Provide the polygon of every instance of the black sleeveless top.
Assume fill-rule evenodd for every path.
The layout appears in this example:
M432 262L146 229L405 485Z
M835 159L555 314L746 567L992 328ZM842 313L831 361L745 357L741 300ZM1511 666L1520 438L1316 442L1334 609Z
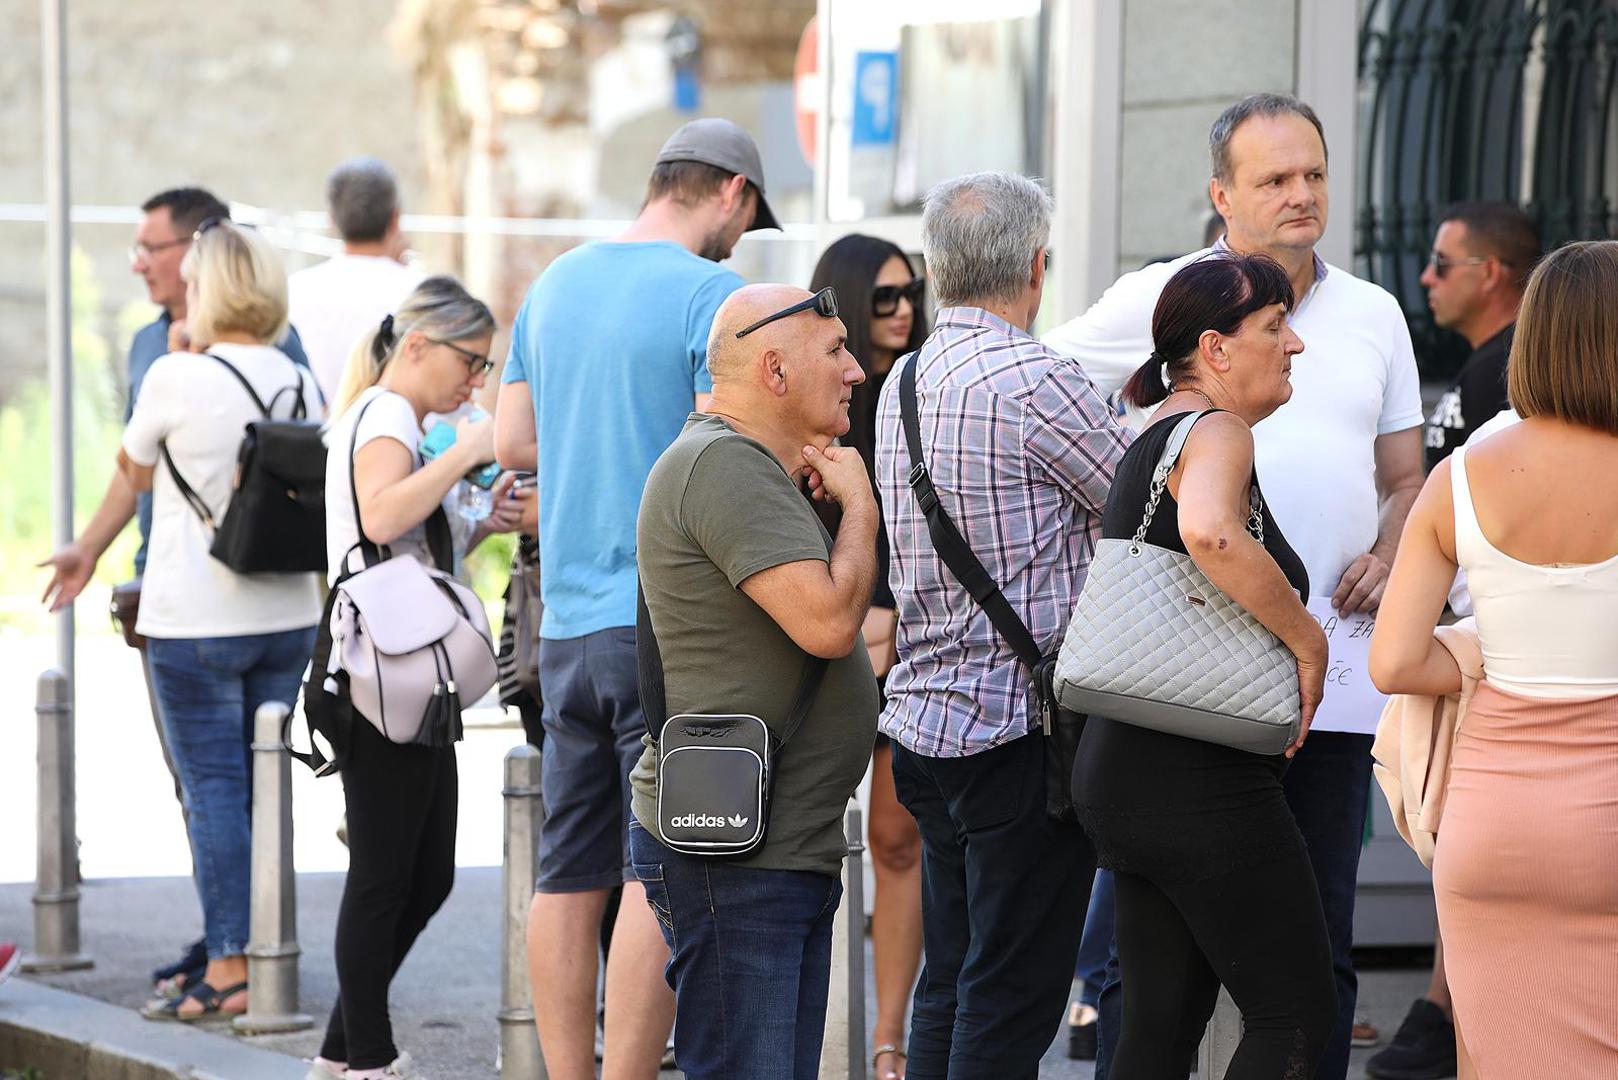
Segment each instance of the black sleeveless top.
M1072 780L1076 808L1103 867L1161 880L1197 880L1304 850L1280 783L1287 762L1282 755L1265 756L1093 716L1084 730ZM1103 520L1104 538L1132 538L1143 516L1155 467L1181 414L1158 418L1134 442L1119 463ZM1264 545L1295 589L1307 599L1307 572L1266 508L1264 512ZM1147 542L1175 552L1187 552L1179 533L1176 501L1166 489L1146 535Z
M1159 417L1138 436L1118 464L1103 517L1102 538L1128 539L1134 535L1142 519L1149 496L1152 475L1176 425L1188 413L1182 412L1171 416ZM1265 504L1263 511L1265 547L1304 602L1308 600L1309 584L1306 570L1300 558L1290 546ZM1188 553L1178 529L1178 504L1166 487L1146 535L1147 542L1164 549ZM1254 484L1258 483L1255 471Z

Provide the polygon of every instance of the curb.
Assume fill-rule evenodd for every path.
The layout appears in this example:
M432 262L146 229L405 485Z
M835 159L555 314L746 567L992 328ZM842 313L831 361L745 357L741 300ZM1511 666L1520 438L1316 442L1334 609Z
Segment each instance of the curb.
M182 1024L147 1021L133 1011L22 978L11 979L0 992L0 1068L35 1067L44 1080L303 1080L308 1066L299 1059L248 1045L235 1038Z

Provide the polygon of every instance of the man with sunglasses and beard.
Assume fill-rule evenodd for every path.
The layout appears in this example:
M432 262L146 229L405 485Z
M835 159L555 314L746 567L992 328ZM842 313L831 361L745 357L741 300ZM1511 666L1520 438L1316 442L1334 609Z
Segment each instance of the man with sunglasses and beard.
M1464 336L1473 350L1429 416L1425 434L1426 467L1429 471L1469 438L1480 425L1507 407L1506 371L1517 314L1529 274L1542 255L1538 227L1521 209L1506 202L1461 203L1446 211L1434 239L1428 262L1421 276L1435 324Z
M625 852L630 772L640 757L646 724L639 700L636 658L636 516L651 465L679 434L694 405L701 412L712 389L706 354L714 313L743 280L721 265L746 230L780 227L765 198L762 164L753 138L731 121L708 117L686 124L671 136L658 155L639 216L620 236L575 248L552 262L529 291L517 316L497 409L496 454L505 469L537 471L543 616L538 647L545 747L542 777L548 814L540 837L538 881L528 923L528 956L540 1041L551 1080L594 1080L598 933L613 889L624 889L606 966L603 1076L609 1080L652 1080L659 1068L673 1016L673 997L661 976L669 952Z

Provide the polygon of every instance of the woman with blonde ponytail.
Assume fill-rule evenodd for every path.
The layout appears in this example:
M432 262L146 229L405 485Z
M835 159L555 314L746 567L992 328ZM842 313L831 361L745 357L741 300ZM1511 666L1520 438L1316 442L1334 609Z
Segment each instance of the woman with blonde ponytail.
M495 321L488 308L449 276L427 278L356 349L344 373L329 432L326 488L328 564L333 582L346 572L363 539L450 572L460 555L490 533L515 531L532 489L513 491L510 473L494 484L494 509L462 545L453 542L440 512L467 475L494 460L493 418L460 418L455 443L429 462L417 450L428 414L453 414L485 384ZM389 984L411 945L449 893L453 877L458 778L454 747L391 743L368 722L355 719L342 765L351 864L337 921L335 949L340 994L309 1080L364 1080L421 1076L410 1059L395 1046L387 1006Z

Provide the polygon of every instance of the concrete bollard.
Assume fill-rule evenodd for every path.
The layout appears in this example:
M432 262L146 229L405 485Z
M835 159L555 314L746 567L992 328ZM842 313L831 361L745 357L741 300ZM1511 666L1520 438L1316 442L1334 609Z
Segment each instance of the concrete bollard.
M77 852L74 718L67 676L54 668L38 677L36 699L37 735L37 859L34 897L34 951L22 958L23 971L46 973L92 968L93 960L81 951Z
M1204 1080L1223 1080L1242 1035L1242 1023L1240 1013L1227 991L1221 986L1215 1008L1198 1051L1198 1077Z
M843 894L838 918L834 925L826 1023L819 1074L820 1080L867 1080L865 996L865 974L864 853L862 812L852 799L845 815L846 854L843 871Z
M501 1009L497 1017L500 1029L498 1068L502 1080L542 1080L547 1076L538 1039L527 967L526 923L534 892L537 845L545 814L541 793L541 752L527 743L512 748L505 756L503 793L505 809L503 872L504 899Z
M266 702L256 709L253 742L253 770L250 939L247 947L249 992L247 1012L233 1020L233 1028L247 1035L303 1030L313 1025L312 1017L298 1011L300 949L297 939L290 759L282 742L283 722L291 707L281 702Z

